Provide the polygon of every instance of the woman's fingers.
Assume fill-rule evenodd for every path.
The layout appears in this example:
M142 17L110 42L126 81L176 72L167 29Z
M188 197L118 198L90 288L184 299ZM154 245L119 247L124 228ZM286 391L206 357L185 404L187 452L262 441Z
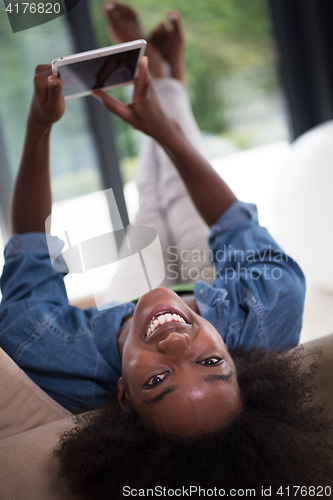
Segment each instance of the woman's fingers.
M52 68L53 67L49 64L39 64L35 69L35 75L48 71L51 72Z
M61 94L62 90L62 83L61 79L52 75L51 65L40 65L36 67L34 81L35 89L40 98L41 102L49 102L53 104L58 100Z
M94 97L102 101L104 105L107 109L115 114L121 118L125 121L131 123L132 114L130 110L127 105L121 102L100 90L95 90L92 94Z
M44 93L48 86L47 81L48 76L52 76L52 72L51 67L47 68L46 65L41 65L36 67L35 72L34 81L34 85L37 92L39 92ZM40 69L44 67L44 71Z
M61 79L53 76L49 76L48 79L48 97L47 101L50 105L54 105L57 104L61 96L62 90L62 83Z
M141 61L139 67L139 73L135 83L134 102L138 104L143 103L147 94L149 88L151 84L151 79L150 74L148 68L148 59L145 55Z
M151 78L148 69L148 60L145 56L140 63L138 76L135 80L134 85L133 99L131 103L125 104L115 99L101 90L97 90L93 91L93 95L97 98L101 100L106 108L134 127L149 135L151 135L155 128L157 123L156 118L160 121L161 117L159 110L159 104L155 97L154 92L150 92L151 88Z
M62 87L63 87L61 79L52 75L52 70L51 65L40 65L35 68L34 85L34 93L31 104L30 113L30 119L44 126L49 126L59 120L63 114L65 109L65 102L62 93Z

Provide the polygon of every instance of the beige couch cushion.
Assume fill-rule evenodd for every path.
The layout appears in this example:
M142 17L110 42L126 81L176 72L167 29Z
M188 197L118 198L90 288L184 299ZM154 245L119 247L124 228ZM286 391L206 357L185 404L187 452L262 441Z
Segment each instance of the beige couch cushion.
M73 500L64 481L58 475L58 460L52 457L53 450L61 434L74 426L72 417L52 422L4 439L0 441L0 500Z
M0 402L1 406L0 421L0 500L63 500L72 499L64 482L57 474L58 461L52 457L52 452L62 432L70 429L74 426L72 414L57 403L35 384L12 360L4 351L0 348Z
M0 347L0 400L1 404L0 425L0 439L2 439L51 422L71 416L71 413L58 404L34 383Z

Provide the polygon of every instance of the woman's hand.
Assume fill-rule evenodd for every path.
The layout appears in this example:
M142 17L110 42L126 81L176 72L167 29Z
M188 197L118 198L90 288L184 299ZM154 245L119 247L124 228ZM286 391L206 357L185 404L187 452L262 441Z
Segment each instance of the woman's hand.
M174 164L183 180L188 191L199 213L209 226L215 222L220 215L236 201L236 197L220 177L189 141L186 135L176 120L161 108L159 101L152 85L147 66L148 59L144 57L140 64L138 77L134 83L135 85L132 102L128 104L121 103L107 94L99 90L92 92L96 97L101 99L107 108L132 126L147 134L160 143Z
M134 82L134 89L131 103L124 104L104 92L100 90L93 91L93 95L102 101L107 109L121 118L133 127L163 143L163 138L177 127L176 122L163 111L160 104L151 82L151 77L148 70L148 61L147 57L143 57L140 63L138 76Z
M34 87L34 91L31 103L28 121L30 126L48 129L57 121L61 118L65 110L65 102L61 93L62 91L62 82L60 78L52 76L52 72L51 65L40 65L35 68Z

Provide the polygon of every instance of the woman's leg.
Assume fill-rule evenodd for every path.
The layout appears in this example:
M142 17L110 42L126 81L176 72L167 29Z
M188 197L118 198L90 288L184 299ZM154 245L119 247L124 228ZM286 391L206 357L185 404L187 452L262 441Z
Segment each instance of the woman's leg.
M150 137L145 137L142 142L138 163L137 185L139 194L139 208L137 216L133 225L150 227L156 230L159 238L160 246L156 245L150 248L146 257L150 262L159 262L159 255L162 249L164 262L166 258L166 249L170 247L171 243L164 216L161 212L156 188L158 181L158 161L155 142ZM138 19L133 9L123 3L112 2L105 5L104 12L111 38L117 42L123 42L139 38L149 38L142 30ZM102 298L102 304L115 300L128 300L137 296L138 284L142 277L142 269L140 263L129 268L128 261L124 260L120 263L117 271L110 284L109 288ZM146 52L149 58L149 65L152 75L156 78L171 76L170 66L149 41ZM178 283L175 279L166 277L158 285L168 287ZM125 241L120 251L120 256L127 252L127 244Z
M146 249L145 259L152 263L156 262L158 272L163 264L160 260L160 254L162 249L164 263L168 257L167 250L171 246L171 242L167 228L167 224L160 208L156 187L158 182L157 176L158 172L158 160L156 154L156 144L152 139L145 137L142 144L138 164L137 184L139 195L139 210L133 225L154 228L157 232L160 244L156 244ZM116 273L112 280L108 289L102 297L102 305L113 300L128 300L133 299L142 293L141 290L142 270L140 262L131 267L128 260L125 259L120 262ZM158 286L170 287L178 282L175 279L166 276ZM127 252L127 244L125 241L120 251L120 257Z
M175 263L178 263L178 283L187 283L199 280L211 282L214 278L214 269L210 261L210 252L207 240L209 229L197 211L186 189L184 184L172 162L161 147L156 144L156 155L158 159L159 172L157 189L161 212L164 216L172 243L174 247L169 250L166 262L167 276L173 276L176 269ZM154 86L162 105L180 124L190 140L198 149L201 145L201 135L193 116L188 96L182 84L177 79L155 79Z
M180 283L192 282L197 280L212 281L214 276L214 270L210 262L210 252L208 247L207 238L209 230L206 224L196 210L176 169L161 147L156 146L156 155L158 159L159 173L158 193L161 212L164 216L173 245L169 252L166 262L167 275L178 273L178 279ZM151 34L151 39L166 61L170 64L172 79L155 79L154 86L163 107L179 122L189 139L196 148L201 149L202 137L194 118L189 100L183 85L186 79L184 56L184 36L180 17L177 12L173 11L168 13L169 27L164 23L160 23Z
M192 282L201 279L212 282L213 276L213 269L209 261L209 253L207 241L208 228L196 210L181 179L171 161L160 147L151 138L146 138L140 155L138 179L139 201L139 212L134 225L154 227L158 233L162 248L165 266L165 277L159 286L171 286L175 284ZM201 136L191 111L189 101L183 86L177 79L170 78L171 74L183 81L185 77L183 71L183 38L180 26L180 18L173 12L172 29L167 29L160 24L152 34L151 38L163 52L163 58L152 43L148 42L149 67L154 79L154 84L163 106L179 121L190 139L198 147L201 141ZM129 32L137 37L146 37L133 10L126 5L112 2L112 8L105 10L109 30L116 41L127 41ZM124 261L120 266L109 288L103 298L103 303L116 299L128 299L135 296L134 290L138 277L135 270L129 270ZM139 275L142 269L138 269Z

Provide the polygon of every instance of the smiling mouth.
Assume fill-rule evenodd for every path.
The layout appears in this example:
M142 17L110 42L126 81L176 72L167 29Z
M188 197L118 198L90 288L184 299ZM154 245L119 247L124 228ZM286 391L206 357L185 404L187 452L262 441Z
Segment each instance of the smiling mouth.
M175 323L188 324L188 323L183 317L178 314L173 313L169 312L165 312L154 315L149 324L147 329L145 333L145 340L151 336L155 331L158 328L164 325L171 323Z

